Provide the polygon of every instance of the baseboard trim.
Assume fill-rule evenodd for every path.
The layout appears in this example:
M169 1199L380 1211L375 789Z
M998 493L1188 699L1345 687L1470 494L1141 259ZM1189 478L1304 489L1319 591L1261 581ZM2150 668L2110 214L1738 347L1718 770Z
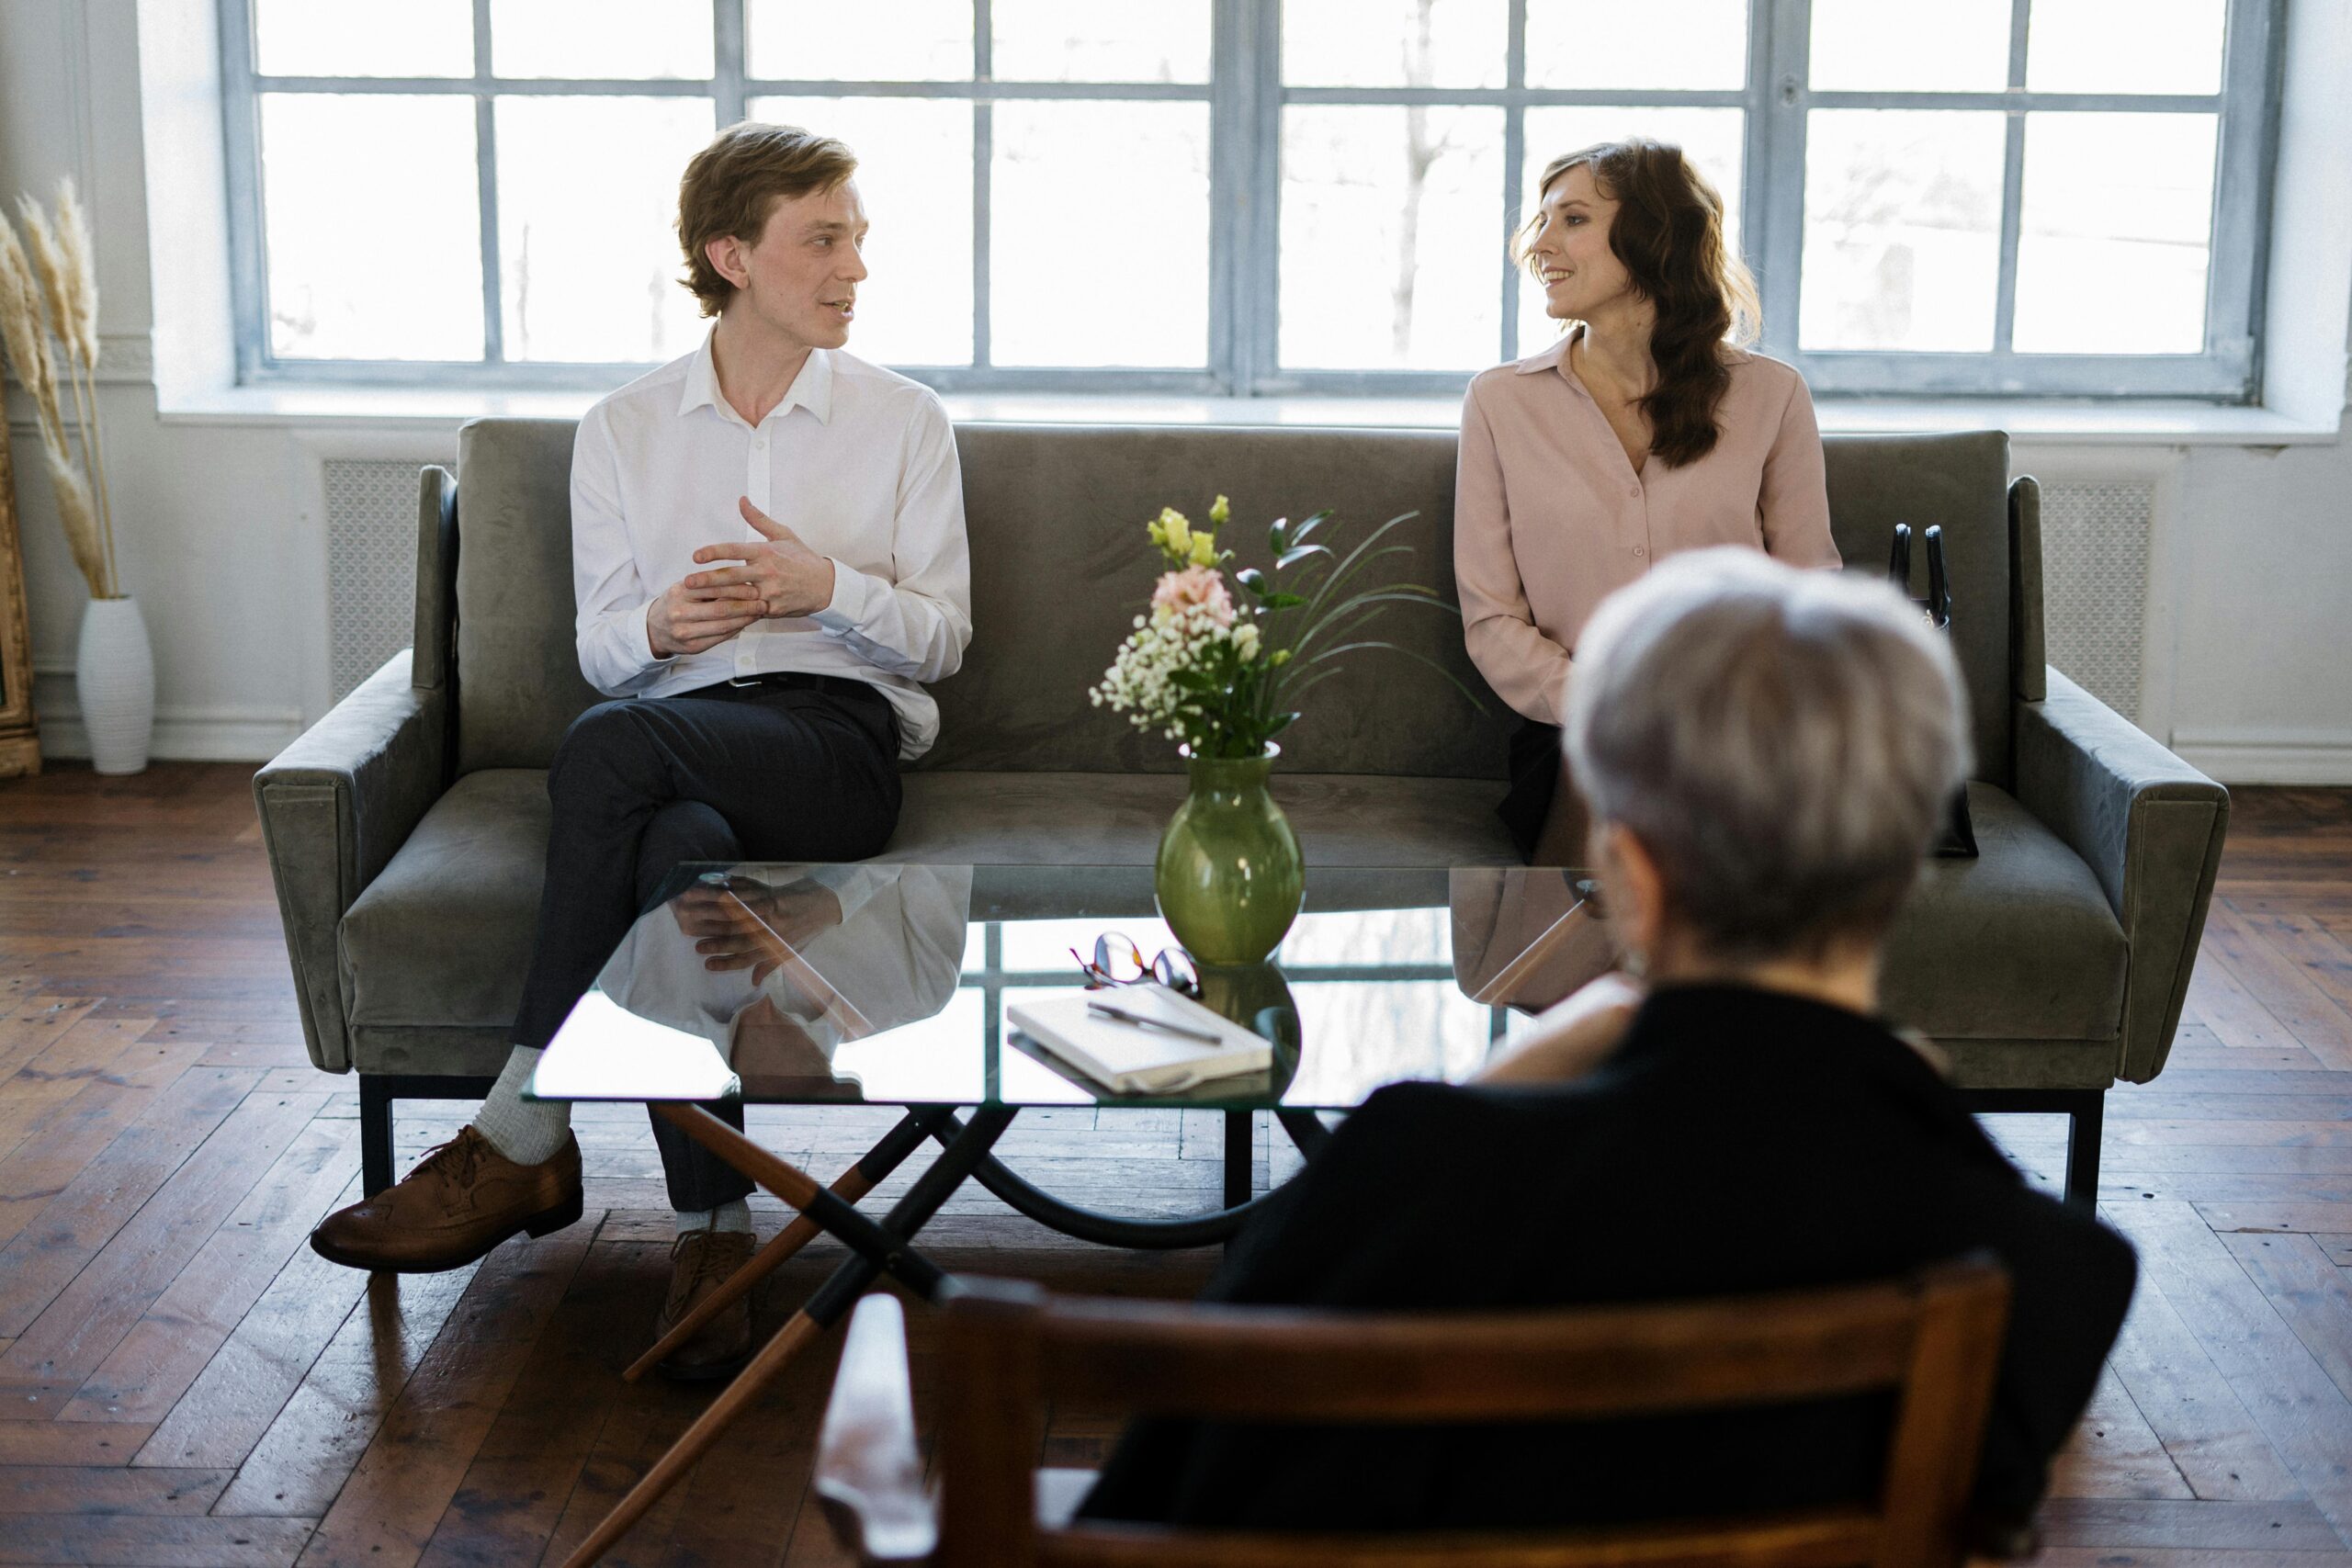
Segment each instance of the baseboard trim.
M150 758L161 761L265 762L281 751L303 732L301 715L295 710L233 706L188 706L158 707L150 745ZM91 756L88 739L74 696L70 665L62 671L37 660L35 702L42 755L80 761Z
M2221 783L2233 784L2352 785L2352 733L2337 732L2265 734L2231 730L2176 731L2172 749L2182 758Z

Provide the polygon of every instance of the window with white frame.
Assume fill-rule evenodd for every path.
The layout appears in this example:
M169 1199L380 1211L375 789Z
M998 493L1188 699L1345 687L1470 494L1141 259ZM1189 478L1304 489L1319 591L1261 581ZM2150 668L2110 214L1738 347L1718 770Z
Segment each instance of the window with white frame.
M1678 141L1720 189L1765 301L1765 350L1795 362L1819 392L2250 397L2267 207L2279 0L1653 0L1611 6L1580 0L875 0L846 7L766 0L219 0L242 376L602 386L692 348L701 331L671 231L680 171L718 127L745 117L808 125L853 146L873 231L854 350L946 389L1419 394L1458 390L1467 372L1541 348L1557 329L1506 259L1507 241L1550 156L1629 133Z

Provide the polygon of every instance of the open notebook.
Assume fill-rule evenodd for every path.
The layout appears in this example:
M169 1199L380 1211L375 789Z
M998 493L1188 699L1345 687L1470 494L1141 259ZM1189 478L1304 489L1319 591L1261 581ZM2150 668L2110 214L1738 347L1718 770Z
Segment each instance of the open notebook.
M1099 1085L1122 1093L1171 1093L1208 1080L1263 1071L1272 1064L1270 1042L1183 995L1157 985L1145 985L1073 992L1014 1003L1006 1010L1012 1025L1052 1057ZM1104 1017L1089 1010L1093 1002L1216 1037L1211 1042Z

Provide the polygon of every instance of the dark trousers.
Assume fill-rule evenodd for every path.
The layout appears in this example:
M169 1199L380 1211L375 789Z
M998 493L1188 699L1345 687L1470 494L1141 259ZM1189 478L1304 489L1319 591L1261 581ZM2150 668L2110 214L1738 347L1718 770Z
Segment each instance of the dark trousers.
M839 678L810 685L805 676L793 685L716 686L670 697L620 699L592 706L572 724L558 750L547 781L554 815L533 954L513 1039L519 1045L543 1049L679 862L762 860L834 862L864 859L882 850L895 827L900 803L895 717L879 688ZM657 1115L652 1121L673 1209L704 1210L746 1196L754 1185ZM708 1107L741 1127L741 1102Z

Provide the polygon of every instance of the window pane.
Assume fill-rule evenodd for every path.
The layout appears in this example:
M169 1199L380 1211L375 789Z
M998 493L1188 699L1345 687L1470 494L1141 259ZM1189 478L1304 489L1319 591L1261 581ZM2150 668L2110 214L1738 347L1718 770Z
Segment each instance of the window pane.
M1527 14L1527 79L1530 85L1547 88L1650 88L1685 90L1737 90L1746 85L1748 41L1747 0L1651 0L1646 6L1594 6L1579 0L1530 0Z
M990 276L991 358L999 365L1204 367L1207 346L1209 118L1206 104L1080 101L1000 103L993 110Z
M500 97L495 106L505 354L512 360L626 363L666 360L692 349L703 332L694 297L678 282L684 266L674 231L678 183L685 164L714 135L714 106L704 98L538 97Z
M2120 93L2211 94L2220 91L2225 23L2224 0L2034 0L2029 34L2028 86L2032 91Z
M1490 108L1293 106L1283 115L1279 358L1285 368L1473 368L1493 364L1498 353L1500 270L1504 261L1498 208L1502 112Z
M1505 84L1508 19L1505 0L1283 0L1282 76L1285 83L1302 85L1498 87Z
M470 76L473 73L472 14L469 0L406 0L399 6L320 5L317 0L255 0L253 19L257 72L266 75L344 75L371 77Z
M863 255L871 275L858 288L858 307L849 346L860 357L893 365L968 365L972 350L972 181L973 108L968 102L865 97L753 99L748 107L755 119L799 125L845 141L860 158L855 182L871 227Z
M713 12L708 0L492 0L492 48L494 75L519 78L661 78L707 79L713 73Z
M1984 352L1992 346L1996 296L2005 131L2000 113L1900 110L1816 110L1809 114L1800 342L1804 349Z
M994 0L991 10L993 74L998 81L1205 83L1210 79L1211 22L1209 0L1157 0L1149 6L1110 6L1098 0Z
M1936 6L1892 5L1883 0L1813 0L1810 74L1811 88L1826 91L2000 91L2007 85L2011 0L1943 0Z
M746 27L747 67L752 77L775 80L970 80L973 74L972 0L865 0L852 7L817 5L810 0L750 0Z
M475 361L484 355L473 100L465 96L271 95L259 100L270 351L278 357Z
M2203 350L2216 128L2215 116L2186 114L2038 113L2028 116L2013 346L2021 353L2196 354Z
M1643 134L1680 146L1689 159L1715 187L1724 203L1727 238L1736 249L1739 243L1745 111L1730 108L1553 107L1529 108L1525 120L1527 164L1521 178L1521 214L1532 212L1541 198L1537 182L1551 158L1604 141ZM1543 293L1521 276L1517 354L1525 357L1550 345L1560 327L1544 314Z

